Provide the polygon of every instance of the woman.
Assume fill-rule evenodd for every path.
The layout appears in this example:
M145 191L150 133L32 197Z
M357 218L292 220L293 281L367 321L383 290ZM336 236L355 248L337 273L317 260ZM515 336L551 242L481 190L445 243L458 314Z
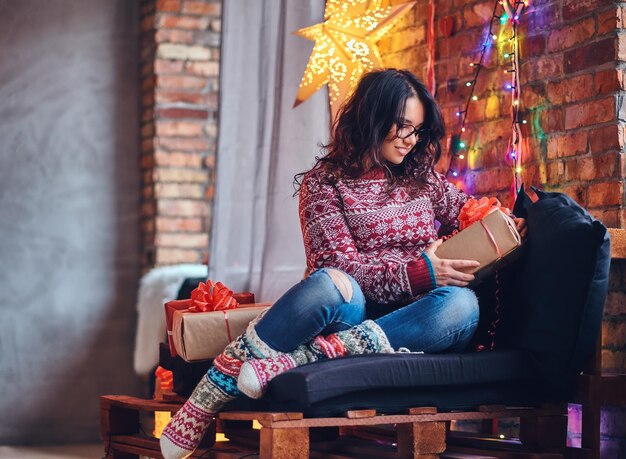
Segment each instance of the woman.
M473 292L466 287L475 277L462 271L479 265L475 260L441 260L434 254L441 242L434 221L440 221L442 234L458 228L457 217L468 196L433 170L440 155L444 126L440 110L428 90L410 72L390 69L367 73L339 113L326 153L309 172L300 174L300 215L308 267L312 274L288 291L262 316L251 323L245 333L229 344L164 431L160 442L165 458L186 458L196 447L215 414L229 401L242 393L255 398L262 396L270 380L284 371L306 363L349 355L394 351L401 348L432 353L464 350L478 325L478 302ZM516 218L517 229L525 236L525 220Z

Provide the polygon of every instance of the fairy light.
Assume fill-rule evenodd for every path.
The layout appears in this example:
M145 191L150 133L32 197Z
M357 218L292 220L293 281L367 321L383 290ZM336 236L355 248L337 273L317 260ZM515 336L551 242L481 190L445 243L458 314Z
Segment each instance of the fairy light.
M512 163L512 167L514 172L515 190L519 189L521 181L522 167L521 163L522 159L522 155L519 149L522 143L522 135L519 122L520 96L519 63L519 36L518 31L519 19L523 9L527 6L527 2L523 1L516 1L512 8L508 1L503 1L503 6L508 16L512 18L512 28L513 34L511 38L513 47L512 51L508 53L512 67L509 72L511 76L511 83L510 83L512 94L511 104L512 132L510 142L512 149L511 155ZM521 124L526 124L524 119Z
M489 22L489 29L482 47L480 58L477 62L471 62L468 66L474 70L473 78L465 83L467 87L471 88L464 109L457 110L456 115L460 120L460 133L452 136L451 149L452 156L448 171L455 177L459 176L459 166L453 167L454 159L464 160L467 156L460 151L468 147L461 137L467 131L465 126L470 102L478 100L478 96L474 94L478 77L482 68L486 52L492 40L498 42L498 34L493 31L494 24L504 25L511 22L513 34L503 43L511 43L511 49L503 54L503 58L507 60L507 67L503 72L511 77L511 82L505 85L506 90L511 91L511 103L512 135L509 141L507 156L511 162L515 180L515 190L519 189L519 183L523 169L521 163L521 124L526 125L528 120L521 120L519 113L520 107L519 54L519 37L518 30L519 20L524 8L528 6L529 1L497 0L494 4L491 20ZM498 4L503 6L503 14L497 15Z
M465 134L466 130L465 125L470 102L478 100L478 96L474 94L476 86L476 82L483 67L486 52L490 44L490 38L497 42L498 36L493 32L494 23L496 19L496 14L499 2L495 2L491 18L489 22L489 28L482 46L480 57L477 62L472 62L468 65L474 70L474 74L471 80L466 82L466 86L471 88L464 109L456 111L456 115L460 120L460 134L453 135L450 149L452 156L449 167L448 173L452 173L453 177L458 177L458 171L450 169L455 158L461 159L465 159L465 155L462 155L459 151L467 146L461 139L461 134Z

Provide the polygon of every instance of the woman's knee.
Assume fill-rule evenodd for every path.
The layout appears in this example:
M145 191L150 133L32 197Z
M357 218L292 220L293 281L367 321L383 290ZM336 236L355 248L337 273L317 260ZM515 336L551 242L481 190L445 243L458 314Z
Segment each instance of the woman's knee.
M361 302L363 296L359 286L353 278L343 271L335 268L321 268L312 273L312 275L322 276L325 275L331 282L346 303L350 303L354 300Z
M446 303L445 313L449 318L453 318L458 322L466 324L477 323L479 319L479 307L478 300L475 294L471 289L463 287L448 286L438 289L446 298L445 305Z

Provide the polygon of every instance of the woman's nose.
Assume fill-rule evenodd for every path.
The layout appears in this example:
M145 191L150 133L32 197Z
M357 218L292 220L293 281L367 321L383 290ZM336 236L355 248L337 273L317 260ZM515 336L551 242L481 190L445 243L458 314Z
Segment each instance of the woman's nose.
M416 144L417 139L417 134L414 132L413 134L401 140L403 141L404 145L408 146L412 146Z

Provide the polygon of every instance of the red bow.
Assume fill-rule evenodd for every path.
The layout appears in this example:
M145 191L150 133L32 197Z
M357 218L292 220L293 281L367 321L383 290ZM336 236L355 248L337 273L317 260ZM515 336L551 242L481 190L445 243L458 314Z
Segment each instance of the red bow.
M160 388L164 390L168 390L173 388L173 371L167 370L160 366L159 365L155 371L155 375L160 381Z
M510 215L510 210L507 208L502 206L498 199L494 197L489 198L484 197L479 200L473 199L468 200L462 208L459 215L460 229L461 231L474 223L481 220L489 214L499 208L506 215Z
M214 283L210 280L207 280L206 284L202 282L199 283L198 287L191 292L191 304L188 309L188 312L206 312L224 310L237 308L239 304L233 297L233 292L220 282Z

